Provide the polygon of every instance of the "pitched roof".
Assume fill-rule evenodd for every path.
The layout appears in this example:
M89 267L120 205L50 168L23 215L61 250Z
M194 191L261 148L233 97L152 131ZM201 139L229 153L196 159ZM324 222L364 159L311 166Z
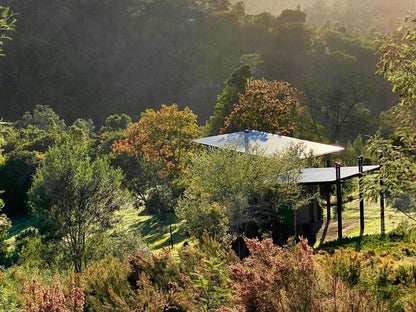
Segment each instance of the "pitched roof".
M265 155L272 155L280 152L284 152L293 147L300 147L303 152L299 156L303 158L309 155L316 156L321 156L338 152L343 151L344 147L313 142L280 135L273 134L252 130L247 131L247 142L246 139L246 132L244 131L208 137L193 140L193 142L215 147L231 149L241 152L255 153L254 147L258 148Z

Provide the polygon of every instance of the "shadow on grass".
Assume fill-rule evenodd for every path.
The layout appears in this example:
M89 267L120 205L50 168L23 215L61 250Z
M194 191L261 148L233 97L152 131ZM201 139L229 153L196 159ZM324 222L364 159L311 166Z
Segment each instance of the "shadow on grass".
M385 246L387 248L393 244L398 243L416 243L416 228L405 232L398 230L392 232L384 235L380 234L370 235L366 235L359 237L344 238L324 243L320 245L316 250L317 251L323 250L332 253L335 249L340 248L352 248L356 251L360 251L369 248L376 248Z
M32 226L36 226L36 219L34 216L27 214L21 214L23 215L18 215L11 218L12 224L8 237L12 237L18 234L22 231Z
M168 213L165 218L161 218L158 216L153 214L149 214L142 211L139 214L139 219L131 224L130 227L131 228L139 229L141 234L150 246L154 249L160 249L166 247L170 247L173 239L173 244L177 244L185 240L185 235L181 230L179 226L179 221L174 213L175 212ZM172 239L170 233L172 230Z

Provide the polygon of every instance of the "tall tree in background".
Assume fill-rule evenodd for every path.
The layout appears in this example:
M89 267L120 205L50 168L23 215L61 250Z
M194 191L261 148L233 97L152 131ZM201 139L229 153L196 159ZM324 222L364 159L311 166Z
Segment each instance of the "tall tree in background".
M220 130L224 125L225 119L232 111L234 103L238 103L239 93L244 93L247 79L252 78L252 72L249 66L246 65L241 67L232 73L230 77L225 81L225 87L222 92L222 93L218 95L213 115L209 119L204 130L205 134L209 136L215 135L219 134Z
M269 81L265 79L258 80L254 79L248 79L245 92L239 94L239 103L234 105L232 113L227 116L223 127L221 133L240 131L246 129L251 129L279 134L291 134L295 125L294 125L292 117L295 110L299 104L298 91L287 82L279 81Z
M123 204L124 194L120 189L123 177L121 171L113 169L110 165L108 159L100 158L93 160L88 156L87 147L81 142L68 141L59 146L54 146L46 153L41 166L37 169L32 186L28 194L29 204L40 221L40 231L45 234L51 239L60 239L69 252L70 258L76 272L80 272L87 264L86 250L89 238L93 235L103 231L109 227L111 214Z
M315 42L313 59L307 77L300 85L305 94L305 104L309 109L315 122L325 127L320 133L332 142L339 141L344 142L353 141L358 134L365 136L376 132L378 128L378 122L379 114L385 109L389 91L385 87L385 82L374 74L376 67L375 47L367 39L340 26L334 27L327 25L317 33L319 39Z

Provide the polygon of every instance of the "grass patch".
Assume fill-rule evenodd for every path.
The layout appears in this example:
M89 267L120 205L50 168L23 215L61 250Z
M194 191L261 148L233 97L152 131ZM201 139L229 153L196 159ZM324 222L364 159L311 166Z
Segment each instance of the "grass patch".
M381 234L380 206L379 202L366 202L364 204L364 216L365 222L363 235L372 235ZM403 222L410 221L410 219L397 209L388 205L385 209L385 229L386 233L390 232L397 228L397 226ZM356 199L343 205L342 220L360 220L359 209L359 200ZM346 237L354 237L359 236L360 232L359 224L357 227L343 234ZM333 220L337 220L335 215L336 207L332 207L332 216ZM415 216L414 212L412 216Z
M406 256L416 256L416 226L403 222L394 230L384 235L379 234L349 237L324 243L319 246L316 250L323 250L331 252L338 248L352 248L357 252L368 249L378 250L381 253L385 252L388 253L402 254Z
M156 252L166 247L171 247L172 239L174 248L182 245L186 237L182 230L180 223L173 212L167 214L166 218L162 219L155 215L145 213L143 209L138 210L134 208L128 208L115 212L115 219L117 224L114 231L132 231L136 233L140 233L143 238L149 247Z

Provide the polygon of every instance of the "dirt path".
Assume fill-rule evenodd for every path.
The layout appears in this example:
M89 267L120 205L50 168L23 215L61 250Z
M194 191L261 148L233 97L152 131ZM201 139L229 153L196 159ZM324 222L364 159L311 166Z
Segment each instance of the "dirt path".
M326 222L324 222L320 230L317 235L317 241L321 242L326 241L333 240L338 238L338 225L337 220L331 220L326 230ZM358 219L351 219L353 220L347 219L349 220L343 220L342 223L342 232L344 236L347 232L348 232L360 226L360 220Z

